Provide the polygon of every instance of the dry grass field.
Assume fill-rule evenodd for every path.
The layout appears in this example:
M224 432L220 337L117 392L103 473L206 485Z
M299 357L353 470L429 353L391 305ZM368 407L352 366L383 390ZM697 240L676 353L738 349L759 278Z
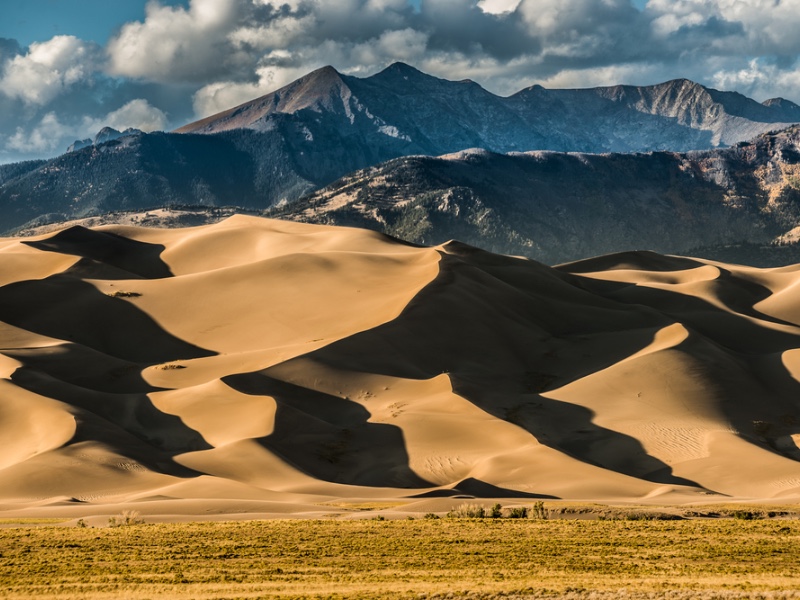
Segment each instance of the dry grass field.
M423 518L400 520L292 520L201 523L145 524L116 527L86 528L28 523L0 528L0 598L112 599L179 598L205 599L264 598L546 598L800 598L800 521L795 518L752 519L712 518L673 520L646 520L630 517L613 519L499 519Z

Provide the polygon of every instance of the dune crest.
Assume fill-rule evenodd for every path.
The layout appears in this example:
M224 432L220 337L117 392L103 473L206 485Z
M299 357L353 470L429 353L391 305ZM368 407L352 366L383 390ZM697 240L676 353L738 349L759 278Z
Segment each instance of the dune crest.
M225 510L235 501L305 508L338 498L403 498L447 495L686 502L730 498L754 500L800 498L800 302L792 295L800 281L800 268L757 269L687 258L630 252L550 268L530 260L496 255L454 241L432 248L413 246L373 232L236 216L214 225L173 231L129 227L73 228L37 238L0 240L0 437L0 508L92 506L113 503L157 506L160 512L179 501L184 511Z

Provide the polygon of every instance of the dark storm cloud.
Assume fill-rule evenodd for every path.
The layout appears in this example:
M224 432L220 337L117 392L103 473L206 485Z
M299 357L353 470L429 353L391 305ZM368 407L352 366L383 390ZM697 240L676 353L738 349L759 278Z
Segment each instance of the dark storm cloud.
M460 2L457 10L443 3L428 3L423 5L423 10L412 18L410 24L412 28L428 35L428 48L433 51L444 52L457 52L467 55L481 56L488 55L500 60L509 60L524 55L536 55L542 51L542 45L540 41L528 35L520 14L512 13L500 17L485 12L472 2Z

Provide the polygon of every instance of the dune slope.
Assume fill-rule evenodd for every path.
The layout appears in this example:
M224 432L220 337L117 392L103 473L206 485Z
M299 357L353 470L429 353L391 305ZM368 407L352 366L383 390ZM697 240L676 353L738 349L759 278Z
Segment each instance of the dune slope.
M231 499L305 506L338 498L473 496L682 502L715 499L786 499L800 496L800 303L793 292L800 283L800 266L765 270L642 252L611 255L551 268L529 260L491 254L454 241L434 248L414 246L368 231L236 216L217 224L193 229L161 230L117 226L69 229L37 238L0 240L0 509L48 505L80 506L151 501L167 512L171 501L197 501L197 512Z

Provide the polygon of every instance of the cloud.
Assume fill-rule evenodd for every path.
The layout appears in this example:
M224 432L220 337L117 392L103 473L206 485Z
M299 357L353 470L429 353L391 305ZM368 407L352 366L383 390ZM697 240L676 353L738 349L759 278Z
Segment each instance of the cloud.
M196 116L203 117L214 114L266 94L287 84L315 69L329 64L348 65L354 67L346 70L358 72L360 65L369 65L369 71L375 70L373 65L400 60L414 63L424 60L427 49L428 35L411 29L385 31L375 38L356 43L325 41L313 47L303 47L293 53L286 50L274 50L262 57L256 69L257 80L246 82L227 81L217 82L202 87L194 94L193 101Z
M70 143L77 139L92 138L102 127L109 126L121 131L131 127L147 132L165 129L167 121L166 114L143 99L135 99L101 117L84 116L67 121L61 120L55 112L47 112L32 128L17 127L14 133L6 140L6 149L25 154L51 154L56 151L63 152Z
M265 72L265 78L256 83L217 82L203 87L194 94L193 101L195 116L201 118L215 114L266 94L276 87L271 76Z
M16 132L8 138L6 145L8 149L24 153L49 153L59 148L64 139L73 135L74 129L61 123L54 112L48 112L32 130L26 131L21 127L17 128Z
M603 78L621 72L664 79L693 75L705 83L719 79L716 74L746 68L751 60L766 54L792 65L800 52L800 0L650 0L642 11L630 0L424 0L414 5L404 0L191 0L188 8L162 6L156 1L149 3L145 21L127 24L108 45L110 73L164 84L180 82L196 85L192 102L199 117L264 94L317 67L330 63L342 72L361 75L371 73L397 60L405 60L443 77L470 77L500 93L511 93L518 84L563 81L617 83Z
M521 0L480 0L478 3L478 7L486 13L495 14L503 14L513 12L518 6Z
M747 95L761 99L780 97L788 98L798 102L798 91L800 91L800 66L796 62L789 68L783 68L775 62L771 64L764 60L754 59L745 65L738 68L719 70L711 76L711 83L715 88L723 90L736 90Z
M800 50L800 38L796 35L800 24L800 2L796 0L649 0L645 11L652 19L652 32L658 37L679 36L680 32L694 29L705 30L706 34L703 39L696 40L696 44L702 44L718 55L744 56L797 54Z
M238 0L192 0L188 9L181 6L173 7L160 5L156 0L147 4L145 21L125 24L118 35L108 42L109 73L113 75L167 82L175 80L186 81L200 81L210 76L223 73L236 57L227 41L227 35L232 31L245 4Z
M74 84L90 79L95 72L100 52L97 46L74 37L74 36L54 36L50 41L32 44L25 55L19 54L5 61L0 82L0 91L11 98L18 98L29 104L46 104Z
M95 132L105 126L111 127L120 131L130 128L138 129L145 132L151 132L165 129L168 121L166 114L159 109L151 105L144 99L136 99L127 103L120 108L99 119L84 119L83 131Z

